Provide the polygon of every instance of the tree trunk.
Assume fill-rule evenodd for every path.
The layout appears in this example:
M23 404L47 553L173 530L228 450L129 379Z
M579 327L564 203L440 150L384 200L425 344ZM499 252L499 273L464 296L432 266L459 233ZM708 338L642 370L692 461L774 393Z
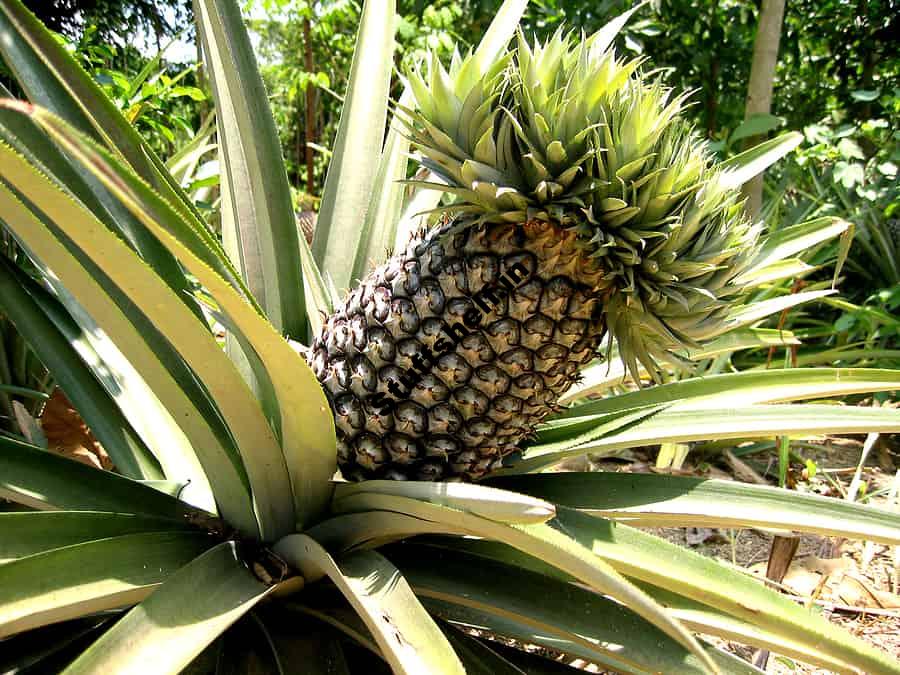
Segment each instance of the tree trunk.
M305 152L306 174L306 190L309 195L314 195L314 163L313 150L310 144L315 142L315 105L316 89L308 80L305 92L306 105L305 114ZM311 28L310 19L306 18L303 25L305 48L305 69L311 78L313 74L313 49L311 37Z
M712 139L715 135L717 124L718 100L718 82L720 70L719 46L721 32L718 21L719 0L714 0L710 8L709 21L710 43L707 48L711 51L708 75L708 81L705 104L706 110L706 116L707 138Z
M771 108L776 64L785 5L785 0L762 0L755 42L745 110L745 120L756 114L771 112ZM744 193L747 198L747 211L754 218L759 215L762 202L763 174L760 174L743 186ZM748 139L744 147L751 147L763 139L757 137Z

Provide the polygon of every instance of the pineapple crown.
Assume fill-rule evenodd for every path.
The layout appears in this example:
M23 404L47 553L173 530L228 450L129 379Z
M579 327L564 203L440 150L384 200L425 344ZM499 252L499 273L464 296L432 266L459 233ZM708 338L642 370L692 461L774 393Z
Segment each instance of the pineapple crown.
M756 253L759 228L745 216L740 191L724 181L703 141L680 114L687 95L673 96L658 72L641 73L641 59L618 59L608 30L587 37L559 30L545 42L529 43L520 30L514 46L489 63L476 53L464 57L455 51L448 70L433 56L424 75L418 67L407 73L416 108L404 110L408 131L424 165L448 184L423 183L456 197L444 210L458 214L463 222L521 222L538 218L575 231L585 256L595 259L604 273L606 323L624 360L634 374L640 361L655 378L659 360L677 361L679 352L723 332L737 295L744 289L738 280Z

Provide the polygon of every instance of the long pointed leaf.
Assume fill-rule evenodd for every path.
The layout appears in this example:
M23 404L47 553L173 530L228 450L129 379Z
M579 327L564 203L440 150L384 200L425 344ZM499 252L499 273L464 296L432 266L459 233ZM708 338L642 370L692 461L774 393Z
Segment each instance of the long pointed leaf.
M113 231L117 232L166 282L184 302L199 314L199 310L187 294L191 284L171 254L162 247L88 170L62 153L44 133L29 119L12 109L0 106L0 136L38 168L56 181L80 201L102 222ZM3 15L0 11L0 25L3 21Z
M3 160L0 172L43 208L45 216L64 232L66 241L73 241L86 248L85 254L116 278L112 282L140 306L156 313L156 324L172 339L212 377L208 382L225 395L220 405L231 399L235 415L241 415L242 423L232 431L243 436L251 429L245 425L252 408L232 397L243 391L251 406L255 406L249 391L208 332L156 276L152 274L126 246L13 154L0 145ZM38 220L5 187L0 187L0 210L7 225L32 254L48 266L63 284L108 331L119 346L130 346L129 360L148 378L164 378L169 373L146 370L158 363L144 340L135 334L134 327L109 298L95 277L86 271L44 223ZM205 421L196 417L197 412L182 390L160 380L154 389L168 392L167 408L185 411L174 416L182 423L193 423L197 441L195 448L226 518L242 531L253 533L258 528L241 475L243 471L239 457L223 448Z
M381 158L377 170L371 199L367 209L359 244L356 253L352 274L352 279L362 279L372 266L383 262L395 239L403 202L403 197L406 187L402 182L406 177L410 143L395 115L391 121ZM411 91L407 86L400 99L399 106L408 108L414 102Z
M494 16L488 28L485 32L475 52L477 58L481 64L487 64L493 62L508 45L514 35L529 0L505 0ZM630 15L630 11L625 14Z
M36 512L0 513L0 562L23 557L63 547L115 536L145 532L177 530L190 527L187 521L123 513L113 513L90 511L38 511Z
M149 515L179 520L202 518L202 513L180 500L114 473L96 469L45 451L40 448L0 435L0 496L39 509L91 510Z
M185 216L201 222L193 206L164 168L163 164L97 84L77 63L65 49L19 0L1 0L0 13L5 20L0 28L9 38L0 42L0 49L18 80L33 102L41 104L58 113L84 133L90 133L122 156L140 176L168 199ZM213 244L216 240L206 231L208 243Z
M510 526L485 519L471 513L401 497L361 493L335 502L335 510L346 512L378 510L388 510L439 524L450 525L472 535L503 542L527 554L549 562L595 590L607 594L621 602L688 649L714 673L717 669L692 635L673 619L656 603L604 563L591 556L588 549L578 542L554 519L547 523ZM356 543L352 538L346 543L352 546ZM359 537L360 533L351 533L351 537Z
M543 523L552 518L555 512L553 505L544 501L497 491L481 485L457 483L438 483L414 481L399 481L370 480L357 483L344 483L337 486L334 497L336 506L344 498L363 493L393 495L461 509L492 520L513 524Z
M590 541L581 530L593 532L593 549L630 577L649 594L699 632L765 648L841 672L859 672L847 664L858 662L856 651L861 649L866 658L883 658L876 650L807 609L803 608L739 571L728 568L711 559L634 529L599 519L599 524L591 522L591 516L581 515L581 528L571 522L576 512L567 515L566 527L573 527L572 535ZM507 546L488 541L467 540L452 542L453 550L533 571L548 577L570 582L575 580L544 561L523 554ZM428 538L422 542L439 548L451 548L446 539ZM729 585L736 587L734 595L729 594ZM897 672L881 668L871 672ZM655 582L644 581L649 576L655 576ZM709 597L703 601L697 597L706 593ZM661 558L671 564L659 566ZM708 589L703 584L703 579L709 579Z
M763 142L719 164L719 168L724 171L723 183L725 187L738 187L760 173L785 156L801 144L804 136L798 132L787 132L775 138Z
M653 673L705 673L703 666L690 652L661 631L620 604L577 586L512 566L455 551L449 546L445 548L409 545L399 545L388 549L387 555L403 572L417 594L438 614L457 621L468 617L471 623L526 644L536 644L593 662L597 661L620 672ZM714 649L706 650L725 672L756 672L751 666ZM503 628L518 630L513 634L505 633Z
M900 665L889 656L811 612L774 592L748 576L729 570L715 561L620 524L616 525L563 507L558 518L560 525L573 537L624 574L676 592L795 640L817 646L832 657L842 659L848 665L874 673L899 673ZM662 558L667 562L663 567L659 562Z
M264 86L236 0L196 0L193 6L216 104L221 168L229 208L222 213L223 238L230 256L277 331L299 339L304 336L306 328L303 283L300 267L298 236L287 177L282 159L282 151Z
M138 674L147 672L176 675L213 640L269 593L273 587L267 586L255 578L239 558L234 542L225 542L204 553L174 573L149 597L131 610L63 672L70 675L98 673Z
M382 147L392 64L395 5L395 0L366 0L363 6L347 91L323 193L312 249L320 270L329 275L339 290L350 287L355 255L346 253L357 251L361 234L361 225L370 201Z
M75 351L34 299L33 294L46 294L39 286L4 262L0 262L0 311L11 320L56 380L111 458L119 472L131 478L159 479L164 477L159 464L142 441L135 433L130 424Z
M723 407L741 404L745 405L780 402L900 389L900 371L879 369L793 369L785 371L751 371L698 377L575 405L556 415L554 419L572 418L585 415L608 413L641 406L672 402L674 408Z
M777 230L768 236L749 270L736 279L736 283L744 283L760 273L758 271L779 261L811 249L817 245L843 233L851 226L848 222L836 217L822 217L783 229Z
M156 222L146 205L153 193L136 185L137 192L123 190L117 193L148 228L204 286L218 305L222 319L239 341L261 390L260 402L282 446L278 451L266 443L237 441L242 452L247 453L248 470L255 485L255 498L267 501L270 508L281 510L284 490L270 493L272 482L281 479L270 471L282 461L286 463L292 487L296 521L302 524L324 508L332 490L327 482L336 469L333 419L320 386L311 370L269 323L249 307L235 289L211 269L189 249ZM31 112L38 121L114 190L118 189L122 168L56 118L37 108ZM244 422L232 431L236 437L254 431ZM242 395L250 392L243 382L232 391ZM240 416L235 408L233 416L223 411L226 421L235 422ZM244 417L256 408L255 403L244 402ZM279 529L286 533L283 522ZM226 373L233 368L222 367Z
M197 409L197 414L207 422L219 419L212 412L214 408L187 367L144 317L128 310L125 300L108 285L104 287L113 301L134 324L134 329L157 356L158 362L142 362L140 371L131 364L123 353L77 300L43 267L42 272L59 299L54 300L46 294L35 294L33 298L47 317L88 367L106 392L116 403L135 431L147 445L162 467L167 478L184 483L186 487L179 496L187 502L209 511L217 510L211 487L193 448L190 424L183 430L184 419L176 419L163 403L168 400L165 393L155 390L140 373L148 368L168 371L168 375ZM230 443L222 423L212 428L222 443Z
M809 291L786 295L752 303L742 307L731 313L727 320L719 326L711 333L710 338L740 327L747 326L789 308L832 295L836 291L826 290L824 291Z
M874 408L774 404L739 408L679 409L663 410L625 430L562 452L531 453L526 449L523 460L519 461L511 469L501 469L498 473L528 473L553 464L567 457L586 453L611 452L627 448L669 442L683 443L692 441L789 435L798 437L834 433L869 433L873 431L894 432L900 431L900 411Z
M172 573L208 548L212 542L207 535L181 532L157 532L125 535L69 546L30 556L0 566L0 638L41 626L133 604L139 602Z
M875 541L887 545L900 545L900 514L872 506L772 487L744 484L728 481L645 474L593 472L589 473L565 472L498 478L489 482L502 489L533 496L565 506L611 518L620 518L640 526L666 526L670 525L725 528L766 527Z
M297 534L285 538L275 546L275 551L300 571L307 580L326 574L338 587L365 621L395 673L412 675L416 673L465 673L462 665L440 631L411 592L406 582L393 565L379 554L367 551L341 557L336 561L314 540L305 535Z

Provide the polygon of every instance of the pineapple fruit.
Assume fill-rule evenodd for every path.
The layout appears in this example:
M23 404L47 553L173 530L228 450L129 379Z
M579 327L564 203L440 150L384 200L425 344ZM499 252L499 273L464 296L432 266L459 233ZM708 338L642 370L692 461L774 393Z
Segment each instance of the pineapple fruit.
M322 328L309 353L311 366L327 392L337 422L339 463L349 479L477 480L497 468L555 407L560 395L577 379L580 368L614 342L633 374L642 365L656 379L660 360L679 360L679 353L718 334L744 291L738 279L757 251L759 228L744 215L739 190L726 185L704 145L680 114L684 96L673 97L656 75L642 75L639 61L619 59L602 32L588 38L558 33L544 43L529 44L520 33L514 46L492 62L456 54L447 70L434 58L426 74L408 73L416 105L402 114L422 164L444 181L431 186L451 196L438 226L415 235L405 248L362 280Z

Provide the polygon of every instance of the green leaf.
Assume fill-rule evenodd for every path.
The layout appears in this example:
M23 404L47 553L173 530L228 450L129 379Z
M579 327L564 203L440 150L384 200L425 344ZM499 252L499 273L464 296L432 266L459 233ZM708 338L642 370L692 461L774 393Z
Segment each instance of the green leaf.
M838 246L838 250L832 278L832 289L837 285L841 271L848 258L851 246L854 239L855 231L855 224L849 223L847 228L841 233Z
M207 478L197 458L189 438L166 408L148 383L111 340L107 334L62 285L43 267L42 272L49 280L60 301L55 301L47 294L34 294L33 298L63 337L77 353L106 392L113 400L162 466L165 475L186 485L179 497L200 508L215 512L216 504ZM162 365L205 420L219 419L211 413L214 409L203 391L197 387L194 377L166 341L146 322L136 323L134 328L158 356L159 362L144 362L142 370ZM120 296L111 297L120 309L128 309ZM220 438L226 438L225 425L217 424L216 428ZM133 321L142 318L131 312L128 318ZM106 291L114 290L107 284Z
M644 0L628 10L620 14L615 18L606 24L589 38L590 47L598 53L604 52L613 42L615 38L633 14L648 2Z
M125 535L83 543L29 556L0 566L0 638L41 626L133 604L139 602L172 573L198 555L213 543L206 533L155 532ZM191 593L191 602L197 602L197 594Z
M36 629L5 639L3 652L0 656L0 672L11 674L33 672L58 672L59 668L90 643L107 625L113 619L105 617L90 617L83 619L78 619Z
M362 223L371 198L382 148L391 74L395 24L395 0L368 0L364 3L351 67L349 81L324 188L312 249L320 270L331 278L337 288L346 289L351 285L355 254L359 247Z
M175 520L136 514L81 511L39 511L35 512L0 513L0 563L62 547L110 537L143 532L170 531L189 528L188 520Z
M763 271L778 262L810 250L819 244L842 234L850 228L851 224L844 220L834 217L821 217L775 231L768 236L754 259L752 266L734 281L740 284L749 283L762 275Z
M106 280L126 296L153 323L192 368L222 412L239 446L261 451L268 447L280 458L280 450L253 396L206 328L128 248L75 203L32 170L21 159L0 145L3 176L41 208L59 235L35 218L5 187L0 187L0 210L7 225L32 254L51 269L55 277L98 320L119 348L127 349L129 361L142 371L161 364L131 323L111 301L98 278L88 272L66 248L75 245L107 275ZM194 447L224 515L235 527L248 534L255 534L259 527L289 530L293 524L290 509L290 488L285 470L281 474L270 469L265 475L266 483L274 488L279 478L284 482L272 492L260 491L255 496L261 523L257 526L240 459L232 448L223 447L205 420L193 418L198 412L175 382L157 385L166 388L172 412L184 410L185 419L174 413L179 422L194 422L194 433L203 435Z
M717 167L724 172L721 183L724 187L738 187L751 179L785 156L801 144L804 136L798 132L787 132L775 138L763 142L720 163Z
M746 349L777 347L783 347L802 344L790 330L759 328L746 328L731 331L708 342L698 349L690 349L686 351L686 357L694 361Z
M502 489L529 495L564 506L611 518L627 520L629 524L649 527L684 526L734 528L774 528L873 541L887 545L900 545L900 514L872 506L778 488L727 481L646 474L593 472L589 473L564 472L490 479L488 483Z
M334 497L335 508L340 508L340 500L362 493L368 493L403 497L463 510L494 521L515 524L542 523L552 518L555 512L553 505L547 502L488 488L480 485L459 483L436 483L411 481L368 480L358 483L342 483L337 485Z
M767 371L752 371L695 377L575 405L555 415L552 419L565 419L588 415L605 414L638 407L671 403L673 409L692 408L709 408L782 402L900 389L900 371L879 369L836 369L828 368Z
M610 435L632 424L651 417L667 407L663 405L648 405L634 408L621 408L607 414L583 416L570 421L563 421L558 423L550 422L540 427L541 434L535 443L529 445L529 452L538 455L560 453Z
M415 597L404 579L393 565L378 553L366 551L340 557L336 562L314 539L302 534L294 534L282 539L275 547L274 551L300 572L308 582L325 574L334 582L364 620L395 673L402 674L425 673L465 673L462 665L441 632Z
M227 389L220 389L221 397L210 389L244 457L258 507L277 515L276 529L283 533L292 530L284 510L285 498L290 496L283 486L273 489L282 477L272 469L285 461L292 486L296 522L302 524L325 508L331 493L330 479L336 468L333 416L317 379L305 362L272 327L268 322L249 306L238 292L182 243L156 222L146 205L154 196L145 186L134 184L138 192L123 190L118 193L144 224L205 288L218 306L218 315L240 343L260 387L260 402L272 428L263 427L255 413L258 407L245 383L232 382ZM31 114L57 139L89 166L114 189L120 184L112 176L123 176L122 168L55 118L36 108ZM217 380L224 381L235 370L229 365L219 365ZM279 450L266 436L272 430L282 445ZM205 357L213 361L213 353Z
M652 673L706 673L703 665L686 649L667 635L622 605L581 587L514 566L456 551L450 541L445 546L399 545L386 550L387 556L399 567L419 597L439 616L513 639L520 644L535 644L623 672ZM757 672L750 665L708 647L707 651L724 673Z
M766 630L754 624L733 617L712 607L693 601L675 593L647 584L638 582L640 586L669 609L675 615L693 630L703 634L715 636L733 642L748 644L828 669L832 671L843 672L846 668L846 662L832 656L826 651L821 650L815 641L807 639L799 641L786 636L783 632Z
M589 453L608 453L627 448L671 442L680 443L703 440L765 437L779 435L787 435L799 438L830 433L867 433L874 432L895 433L900 430L900 411L888 409L810 405L773 404L731 408L667 409L633 425L627 429L561 452L538 453L525 450L523 458L512 467L499 470L498 473L530 473L558 462L567 457ZM580 424L591 418L576 418ZM559 434L559 429L553 429L554 436ZM539 431L538 438L539 443L543 431ZM581 430L576 426L574 434Z
M93 510L147 515L180 520L202 518L203 513L176 498L111 472L99 471L92 467L44 451L37 447L0 435L0 496L39 509Z
M609 595L625 605L691 651L712 671L716 670L694 637L668 615L663 608L604 563L591 556L588 548L573 539L556 518L544 523L512 526L488 520L472 513L401 497L364 493L360 493L337 501L333 507L335 511L366 513L375 510L384 510L420 519L431 527L434 533L457 532L502 542L538 559L545 560L597 591ZM348 548L374 538L371 528L366 532L344 531L342 546Z
M730 135L728 140L731 145L739 140L746 138L765 134L785 124L787 119L767 113L757 113L752 115L741 123Z
M481 39L475 53L477 59L482 66L494 62L506 48L514 35L523 14L528 4L528 0L504 0ZM632 12L628 12L624 15L626 19Z
M264 86L238 4L235 0L195 0L194 7L198 30L216 104L221 173L223 186L222 237L229 255L275 328L283 334L300 339L306 336L306 317L297 228L280 144Z
M774 636L783 644L798 647L808 654L817 654L832 664L840 664L837 671L884 673L898 673L900 668L889 656L835 625L809 608L800 605L765 586L761 581L709 558L628 526L559 506L558 525L572 537L627 577L641 583L641 587L664 604L671 604L670 597L676 595L737 619L736 627L749 638L756 629L766 638ZM528 557L488 541L465 540L454 543L454 548L552 576L559 576L559 571L550 568L545 560Z
M438 188L429 188L417 187L408 198L399 219L396 229L396 236L394 242L394 250L403 250L415 233L427 226L428 222L427 216L437 209L444 193ZM434 173L428 173L426 180L433 184L442 185L447 184Z
M199 556L170 576L153 594L131 610L64 671L68 675L108 672L113 673L130 673L149 672L176 675L213 640L273 589L256 579L238 557L235 542L224 542Z
M184 302L199 314L199 310L190 301L188 294L190 283L174 259L134 218L86 169L63 154L43 132L30 120L15 110L8 107L0 107L0 136L43 172L54 179L81 202L100 220L113 231L117 232L166 282ZM3 21L3 16L0 12L0 25Z
M562 507L558 517L559 524L573 537L624 574L683 595L793 640L817 647L826 654L856 668L871 672L898 673L900 668L895 660L818 615L771 590L755 579L727 568L715 561L629 527L618 525Z
M406 187L402 182L406 177L410 142L395 114L392 119L376 174L370 202L367 209L353 268L351 278L362 279L373 265L378 265L384 261L395 240L403 203L403 198ZM414 100L411 90L407 87L400 98L399 107L408 108L413 104Z
M33 296L45 295L45 302L54 302L39 285L5 261L0 261L0 311L11 320L79 412L87 425L109 455L119 472L131 478L163 478L163 474L157 461L134 431L113 400L100 385L65 337L45 314Z
M212 237L206 225L177 211L133 171L112 154L64 120L45 109L21 102L5 100L0 102L0 107L31 120L71 155L76 165L98 180L109 193L104 200L116 213L116 227L126 239L152 240L154 246L161 246L168 256L172 254L148 229L148 220L163 228L207 265L224 278L261 312L257 304L216 239ZM79 199L92 194L86 189L81 189L74 193ZM61 162L57 161L52 167L57 170ZM136 209L134 202L141 204L141 209ZM153 269L162 274L158 264ZM127 227L122 224L127 215ZM65 187L73 182L70 178Z
M699 348L685 350L684 357L694 361L733 352L744 349L776 347L783 347L801 343L789 330L757 328L746 328L733 330L711 340ZM559 402L564 404L585 396L604 392L623 383L628 377L624 363L617 357L605 362L594 362L581 370L582 380L568 389L561 397ZM643 368L639 364L639 369L643 373Z
M789 308L826 297L832 294L836 291L826 290L824 291L809 291L790 294L751 303L732 312L726 320L710 334L710 338L740 327L747 326Z
M201 158L207 153L217 148L217 144L210 142L216 130L214 113L209 113L205 118L191 140L179 149L166 160L166 168L181 185L195 174L195 170Z
M140 483L163 493L177 498L181 496L188 484L179 481L163 480L141 480Z
M761 267L750 270L740 276L740 283L745 284L748 288L762 285L785 279L792 279L805 277L818 268L810 265L798 258L789 258Z
M801 367L820 364L851 363L858 361L876 359L900 359L900 350L883 349L843 349L839 348L804 354L798 357L797 365Z
M335 306L330 292L313 257L312 253L304 236L300 236L300 251L302 272L304 277L304 289L309 322L311 327L311 334L317 336L321 329L325 318L331 315Z

